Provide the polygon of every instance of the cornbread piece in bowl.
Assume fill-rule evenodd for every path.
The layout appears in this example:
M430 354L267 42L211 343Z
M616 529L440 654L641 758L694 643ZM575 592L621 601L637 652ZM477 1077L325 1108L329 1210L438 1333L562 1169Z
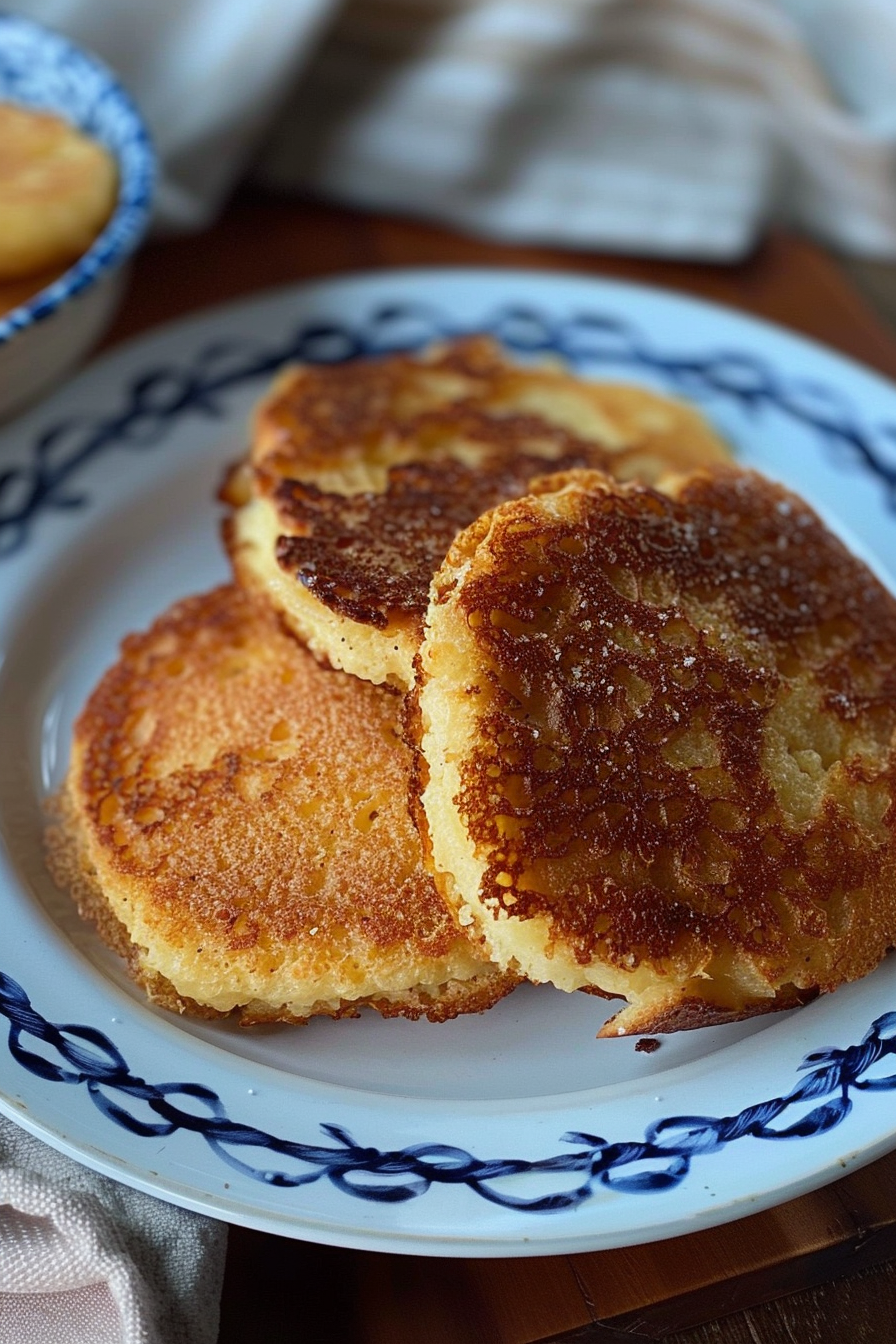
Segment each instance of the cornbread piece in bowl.
M354 1016L364 1004L387 1016L445 1018L490 1007L516 980L498 970L457 930L423 865L419 839L407 811L410 755L396 733L397 696L322 667L279 626L276 615L230 587L175 604L145 633L128 637L76 723L70 769L47 840L52 870L154 1002L176 1011L212 1016L234 1012L245 1023L305 1020L313 1015Z
M411 727L420 744L421 819L442 892L499 965L563 988L624 997L629 1005L602 1028L602 1035L669 1032L795 1006L872 971L896 939L896 600L799 498L758 475L730 468L667 481L662 491L583 472L544 479L531 496L496 507L457 539L434 582Z
M54 113L0 102L0 311L8 311L6 284L11 281L26 282L44 272L57 272L86 251L111 215L117 195L117 171L114 158L103 146Z
M0 13L0 417L9 416L55 384L88 353L106 328L124 291L127 263L149 225L155 158L140 114L109 68L68 40L19 15Z
M421 637L430 582L457 533L498 502L526 493L530 479L545 472L576 467L601 468L622 479L654 480L661 472L727 461L731 455L702 417L691 407L640 388L589 382L557 367L514 365L488 337L470 337L413 354L286 370L257 410L249 459L231 472L222 494L234 511L225 524L225 539L238 582L272 601L291 628L322 660L371 681L409 687Z

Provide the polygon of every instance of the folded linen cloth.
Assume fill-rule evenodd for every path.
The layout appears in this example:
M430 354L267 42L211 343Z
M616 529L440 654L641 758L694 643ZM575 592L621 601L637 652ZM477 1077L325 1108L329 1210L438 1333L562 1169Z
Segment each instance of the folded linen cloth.
M211 219L235 181L253 168L268 183L378 209L416 213L499 238L660 255L730 260L744 255L771 221L785 221L859 255L896 258L896 9L891 0L252 0L197 0L186 7L174 0L134 7L130 0L21 0L17 8L62 28L103 55L119 70L148 117L164 165L159 213L170 227L196 226Z
M123 1186L70 1160L0 1115L0 1344L216 1344L226 1245L226 1225Z
M265 166L269 180L378 208L416 210L492 236L661 255L733 259L745 254L771 219L787 220L857 254L896 256L896 12L890 0L481 0L358 0L345 6L281 117Z

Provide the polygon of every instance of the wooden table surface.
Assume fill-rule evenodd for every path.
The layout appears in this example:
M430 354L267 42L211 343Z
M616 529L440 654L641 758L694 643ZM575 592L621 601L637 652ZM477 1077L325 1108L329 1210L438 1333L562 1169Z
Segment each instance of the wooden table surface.
M340 1344L528 1344L544 1340L662 1340L673 1344L891 1344L896 1338L896 1153L810 1196L724 1227L653 1245L577 1256L518 1260L442 1260L351 1251L307 1244L236 1228L231 1229L219 1344L269 1343ZM771 236L747 262L729 267L652 261L482 242L431 226L248 194L238 197L215 227L199 236L151 242L137 258L128 298L107 344L200 307L311 277L386 267L450 264L527 267L627 278L711 298L803 331L896 378L896 338L832 257L806 240L784 235Z

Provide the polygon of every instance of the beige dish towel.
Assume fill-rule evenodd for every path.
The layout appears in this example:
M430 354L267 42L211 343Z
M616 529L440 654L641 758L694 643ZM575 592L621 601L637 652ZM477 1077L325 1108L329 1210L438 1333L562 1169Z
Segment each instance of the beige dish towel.
M729 261L743 257L771 223L787 223L858 255L896 258L896 3L892 0L346 0L282 112L262 169L266 180L284 189L301 189L380 210L410 212L495 238L651 255Z
M68 1159L0 1115L0 1344L216 1344L226 1245L226 1225L127 1188Z

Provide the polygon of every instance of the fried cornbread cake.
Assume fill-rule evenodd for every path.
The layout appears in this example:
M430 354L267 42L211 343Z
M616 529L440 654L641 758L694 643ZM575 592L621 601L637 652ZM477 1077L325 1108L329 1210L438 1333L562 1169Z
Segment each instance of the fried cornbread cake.
M567 990L582 988L629 1001L600 1034L654 1033L723 1022L801 1003L872 971L896 939L896 600L799 498L756 474L728 468L667 481L662 491L583 472L545 478L529 497L498 506L457 538L434 582L411 727L421 743L421 818L442 892L500 965Z
M509 362L491 338L469 337L413 354L286 370L257 410L249 459L231 472L222 494L234 511L225 524L225 540L238 581L275 604L289 626L321 659L371 681L407 688L413 680L413 659L420 642L430 583L456 534L500 501L526 493L530 479L547 471L586 466L606 470L618 478L654 480L660 472L731 460L727 449L695 409L640 388L588 382L558 367L522 367Z
M20 295L22 280L35 276L34 291L49 280L45 272L58 272L88 249L113 212L117 191L117 169L113 157L103 146L57 115L48 112L0 102L0 282L9 282L12 294Z
M456 929L422 862L419 840L407 810L410 754L396 733L397 696L321 666L280 627L274 613L229 587L177 603L146 632L125 639L118 662L103 677L76 723L70 771L48 839L52 869L154 1001L173 1010L211 1016L235 1011L244 1023L304 1020L312 1015L353 1016L364 1003L385 1015L440 1020L492 1006L516 981L492 967Z

